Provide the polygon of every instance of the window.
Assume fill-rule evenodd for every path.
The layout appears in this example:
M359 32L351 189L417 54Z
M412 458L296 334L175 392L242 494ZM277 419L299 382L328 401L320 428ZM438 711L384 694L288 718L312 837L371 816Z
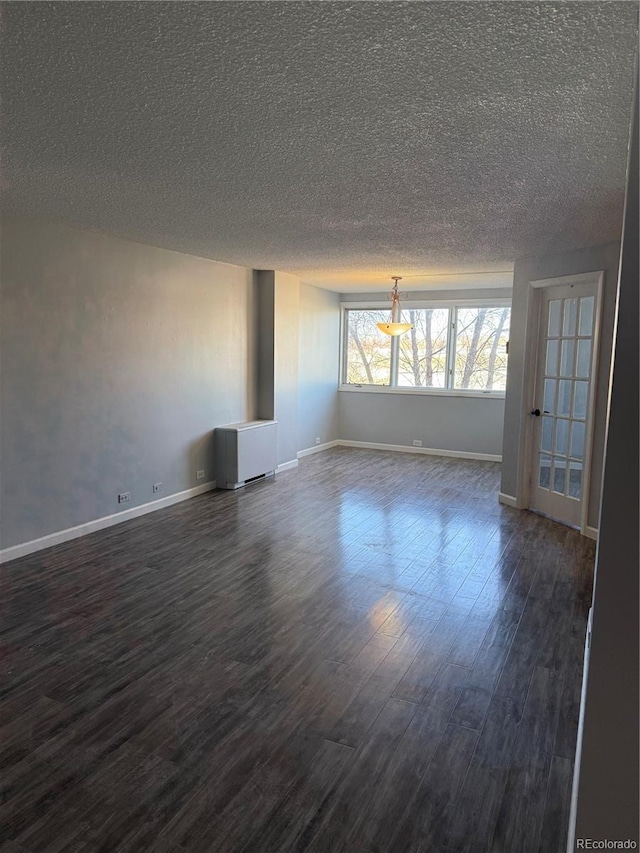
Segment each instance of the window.
M391 357L391 338L380 332L376 324L387 321L389 312L382 310L349 310L346 383L351 384L389 385Z
M507 345L509 329L510 308L504 307L460 307L456 309L455 340L455 353L453 383L453 388L487 391L502 391L506 389Z
M351 387L383 386L392 390L424 390L503 395L506 387L507 347L509 333L510 307L505 304L480 304L476 302L456 305L403 305L403 316L413 324L413 329L400 337L390 337L381 332L375 324L388 320L389 308L344 306L344 356L342 384Z
M449 310L440 308L407 310L407 315L413 326L412 330L399 338L399 361L397 386L402 387L446 388L447 334L449 319Z

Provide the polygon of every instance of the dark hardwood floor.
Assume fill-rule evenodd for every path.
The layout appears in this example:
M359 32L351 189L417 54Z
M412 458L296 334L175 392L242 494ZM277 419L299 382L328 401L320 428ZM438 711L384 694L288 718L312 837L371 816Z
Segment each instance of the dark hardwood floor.
M594 544L556 523L497 504L498 464L350 449L334 449L303 460L299 469L235 492L216 492L2 566L1 851L153 851L366 853L564 853L581 684L584 637L592 583Z

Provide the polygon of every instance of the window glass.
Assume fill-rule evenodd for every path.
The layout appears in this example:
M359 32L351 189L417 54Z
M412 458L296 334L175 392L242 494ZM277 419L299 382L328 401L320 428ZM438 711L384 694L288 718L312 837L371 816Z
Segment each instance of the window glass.
M479 392L505 392L506 384L510 308L506 306L469 307L462 305L458 307L402 307L403 322L411 322L413 329L399 337L388 336L378 329L377 324L389 322L390 308L345 308L343 383L352 385L451 390L457 389ZM455 321L455 340L449 333Z
M571 445L571 456L583 459L585 439L585 422L577 421L572 422Z
M552 452L553 422L553 418L547 417L542 417L541 450L548 452Z
M550 337L556 337L559 335L560 327L560 322L562 302L561 300L552 300L549 304L548 335Z
M579 335L589 336L592 334L593 322L594 296L589 297L583 297L580 301Z
M568 492L569 496L579 499L581 497L582 479L582 463L580 462L571 461L569 464L569 485Z
M557 411L559 415L569 416L571 411L571 401L573 386L573 380L561 380L559 384L558 407Z
M573 376L574 347L574 340L570 339L562 341L561 361L560 376Z
M573 418L586 419L588 388L588 382L577 381L575 384L575 396L573 410Z
M591 356L591 339L578 340L577 359L576 370L575 372L577 377L589 377Z
M399 338L398 371L398 387L429 387L444 388L446 384L447 335L449 324L449 309L431 308L429 309L411 309L403 311L405 319L412 323L413 328Z
M462 389L504 391L506 387L507 357L507 344L509 332L510 309L506 307L460 307L457 312L454 376L454 388Z
M565 459L554 457L553 474L553 483L552 490L564 495L566 479L565 476L567 463Z
M347 330L348 338L346 358L346 384L390 385L391 345L391 338L377 329L377 322L389 322L389 310L355 310L351 309L346 312L347 316Z
M577 309L577 299L564 299L563 336L575 336Z
M556 410L555 403L557 380L551 379L545 379L544 382L543 407L545 413L555 414Z
M546 489L550 488L551 457L540 453L539 458L539 476L538 478L539 486Z
M562 419L556 419L556 433L555 452L558 454L568 454L569 427L569 421Z

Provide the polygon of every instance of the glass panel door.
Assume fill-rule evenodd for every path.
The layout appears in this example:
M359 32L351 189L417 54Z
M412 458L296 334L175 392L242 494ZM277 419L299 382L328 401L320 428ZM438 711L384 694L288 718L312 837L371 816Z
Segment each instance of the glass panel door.
M535 420L532 467L531 507L568 524L579 525L584 489L583 473L590 398L596 307L596 285L575 285L564 287L549 287L542 291L540 333L538 351L535 402L532 414Z

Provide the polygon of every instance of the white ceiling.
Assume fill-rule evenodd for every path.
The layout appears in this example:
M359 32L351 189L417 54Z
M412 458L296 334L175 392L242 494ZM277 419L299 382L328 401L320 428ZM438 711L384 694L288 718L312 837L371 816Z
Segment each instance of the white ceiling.
M637 21L637 4L622 2L322 2L98 3L9 3L3 9L3 168L5 208L228 262L293 272L307 282L344 292L388 288L390 274L404 275L403 289L508 285L514 259L619 238ZM450 272L508 270L497 274L459 277Z

